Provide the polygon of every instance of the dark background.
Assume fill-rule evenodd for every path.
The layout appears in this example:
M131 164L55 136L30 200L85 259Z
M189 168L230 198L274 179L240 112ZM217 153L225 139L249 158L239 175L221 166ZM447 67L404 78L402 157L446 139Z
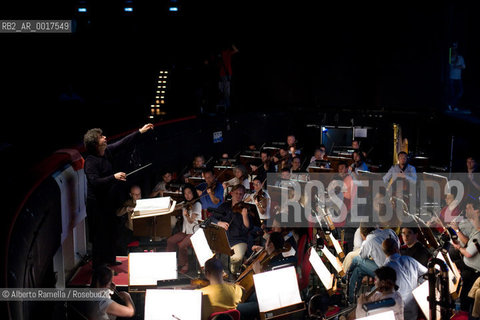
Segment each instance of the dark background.
M167 10L172 0L150 1L133 1L134 12L130 15L123 13L124 1L87 1L88 15L76 13L79 1L20 1L0 6L1 19L74 19L75 32L71 34L0 34L2 70L0 93L2 115L0 137L3 149L28 147L32 154L40 156L58 148L80 143L84 132L91 127L102 127L108 136L138 127L148 121L149 108L154 98L155 80L159 70L168 69L170 73L165 119L199 113L195 94L201 78L200 69L205 57L215 56L224 44L235 43L240 51L233 59L234 75L232 81L232 113L259 112L271 113L287 111L296 114L297 126L302 126L313 115L341 113L340 122L349 125L351 117L361 119L373 111L397 113L411 139L420 145L436 137L448 153L449 135L464 135L468 138L475 124L445 117L442 113L445 108L445 80L449 45L456 40L468 66L463 73L465 91L460 107L471 109L475 117L480 100L476 92L480 83L477 76L479 68L478 21L473 3L463 1L438 1L432 4L412 1L379 4L342 2L313 4L308 2L178 1L179 12L171 13ZM83 99L84 103L60 103L58 97L70 86ZM419 124L423 127L421 140L418 136Z

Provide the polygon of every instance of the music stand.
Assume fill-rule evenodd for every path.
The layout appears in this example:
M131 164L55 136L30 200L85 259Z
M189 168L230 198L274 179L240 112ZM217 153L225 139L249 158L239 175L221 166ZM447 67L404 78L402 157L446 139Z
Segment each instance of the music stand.
M145 301L144 320L171 319L183 319L201 320L202 311L202 292L199 290L185 290L163 289L147 289L145 296Z
M324 246L321 250L329 262L334 268L341 277L342 277L345 275L345 271L344 271L342 262L340 262L339 258L334 256L329 250L329 249Z
M436 257L437 258L445 262L448 267L449 283L449 291L451 295L453 300L455 300L459 297L460 293L461 286L460 285L461 280L461 276L459 271L456 265L451 259L448 252L445 252L439 251ZM439 269L438 265L436 268Z
M225 229L215 224L209 224L205 229L205 236L210 247L212 251L216 254L220 253L228 256L232 256L234 254L234 250L230 246L227 235Z
M155 197L157 198L140 199L136 201L136 206L131 217L135 236L148 236L155 240L158 238L156 237L165 238L171 235L171 213L175 210L176 202L169 197Z
M345 255L343 251L341 246L340 245L338 240L334 237L332 233L329 233L328 236L329 236L334 247L336 251L339 258L342 259L346 256Z
M205 262L214 256L214 254L211 250L204 232L204 229L200 228L190 237L192 238L190 238L195 253L198 261L201 268L203 268L205 264Z
M292 266L271 271L259 273L253 275L256 294L260 313L260 317L262 320L269 319L273 319L281 317L285 317L305 310L305 304L301 299L295 267Z
M336 291L336 283L334 275L328 270L318 254L315 250L310 249L310 254L309 261L314 269L325 288L330 296Z
M128 292L143 292L148 288L156 288L158 280L164 280L177 279L177 258L175 252L135 252L129 253L128 260Z
M430 308L428 299L429 297L429 281L425 281L420 285L412 291L412 293L417 303L424 315L426 319L426 320L430 320ZM440 305L437 305L436 308L437 315L437 319L441 319ZM440 293L437 288L436 290L435 288L436 294L436 295L437 300L440 296Z

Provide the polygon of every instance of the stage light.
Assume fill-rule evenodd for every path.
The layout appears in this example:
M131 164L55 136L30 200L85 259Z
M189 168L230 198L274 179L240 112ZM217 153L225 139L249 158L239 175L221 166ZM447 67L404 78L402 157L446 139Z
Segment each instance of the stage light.
M87 8L83 7L79 7L81 8L78 8L78 12L82 13L86 13L87 12Z
M172 12L178 12L178 7L169 7L169 11Z
M131 7L125 7L124 10L126 12L133 12L133 8Z
M328 132L328 128L324 127L322 127L322 132Z

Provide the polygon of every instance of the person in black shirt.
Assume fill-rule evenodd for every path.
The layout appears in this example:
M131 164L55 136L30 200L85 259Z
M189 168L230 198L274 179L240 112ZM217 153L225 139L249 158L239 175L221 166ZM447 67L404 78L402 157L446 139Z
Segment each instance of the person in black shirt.
M84 169L87 180L87 214L89 233L89 239L92 244L92 262L94 268L104 263L111 265L120 264L115 261L116 221L116 210L115 203L112 199L112 191L114 186L120 181L126 181L126 172L114 172L112 163L117 153L126 147L132 145L138 138L142 134L153 128L153 124L147 124L138 130L126 136L113 144L107 145L107 140L100 128L89 129L84 136L84 144L86 149L87 155L85 159Z
M246 190L244 186L239 184L232 188L231 195L232 196L231 200L223 203L217 208L208 208L209 211L213 212L212 222L216 223L227 231L227 236L229 241L230 247L234 250L234 254L230 258L230 272L234 275L239 272L245 254L247 250L248 234L253 226L254 222L251 214L250 214L246 204L242 201Z
M418 241L417 237L419 230L418 228L410 227L405 227L401 229L401 233L404 245L400 249L400 254L409 256L415 259L419 262L426 267L429 259L431 258L431 253L422 243Z

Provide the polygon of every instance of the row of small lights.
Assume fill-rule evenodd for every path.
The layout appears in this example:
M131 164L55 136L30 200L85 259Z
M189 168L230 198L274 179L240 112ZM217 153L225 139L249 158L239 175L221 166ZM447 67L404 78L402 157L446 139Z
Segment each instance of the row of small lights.
M154 118L154 116L158 116L166 113L160 110L161 105L165 104L166 87L167 85L168 71L164 70L160 70L159 73L155 97L155 104L151 104L151 110L149 118Z
M88 8L86 5L86 0L81 0L83 1L79 1L79 5L77 8L77 12L80 13L85 14L88 12ZM133 0L126 0L125 3L124 12L129 13L133 13L134 10L133 5ZM174 4L178 1L176 0L170 0L171 3L168 8L169 12L175 13L179 11L179 7Z

